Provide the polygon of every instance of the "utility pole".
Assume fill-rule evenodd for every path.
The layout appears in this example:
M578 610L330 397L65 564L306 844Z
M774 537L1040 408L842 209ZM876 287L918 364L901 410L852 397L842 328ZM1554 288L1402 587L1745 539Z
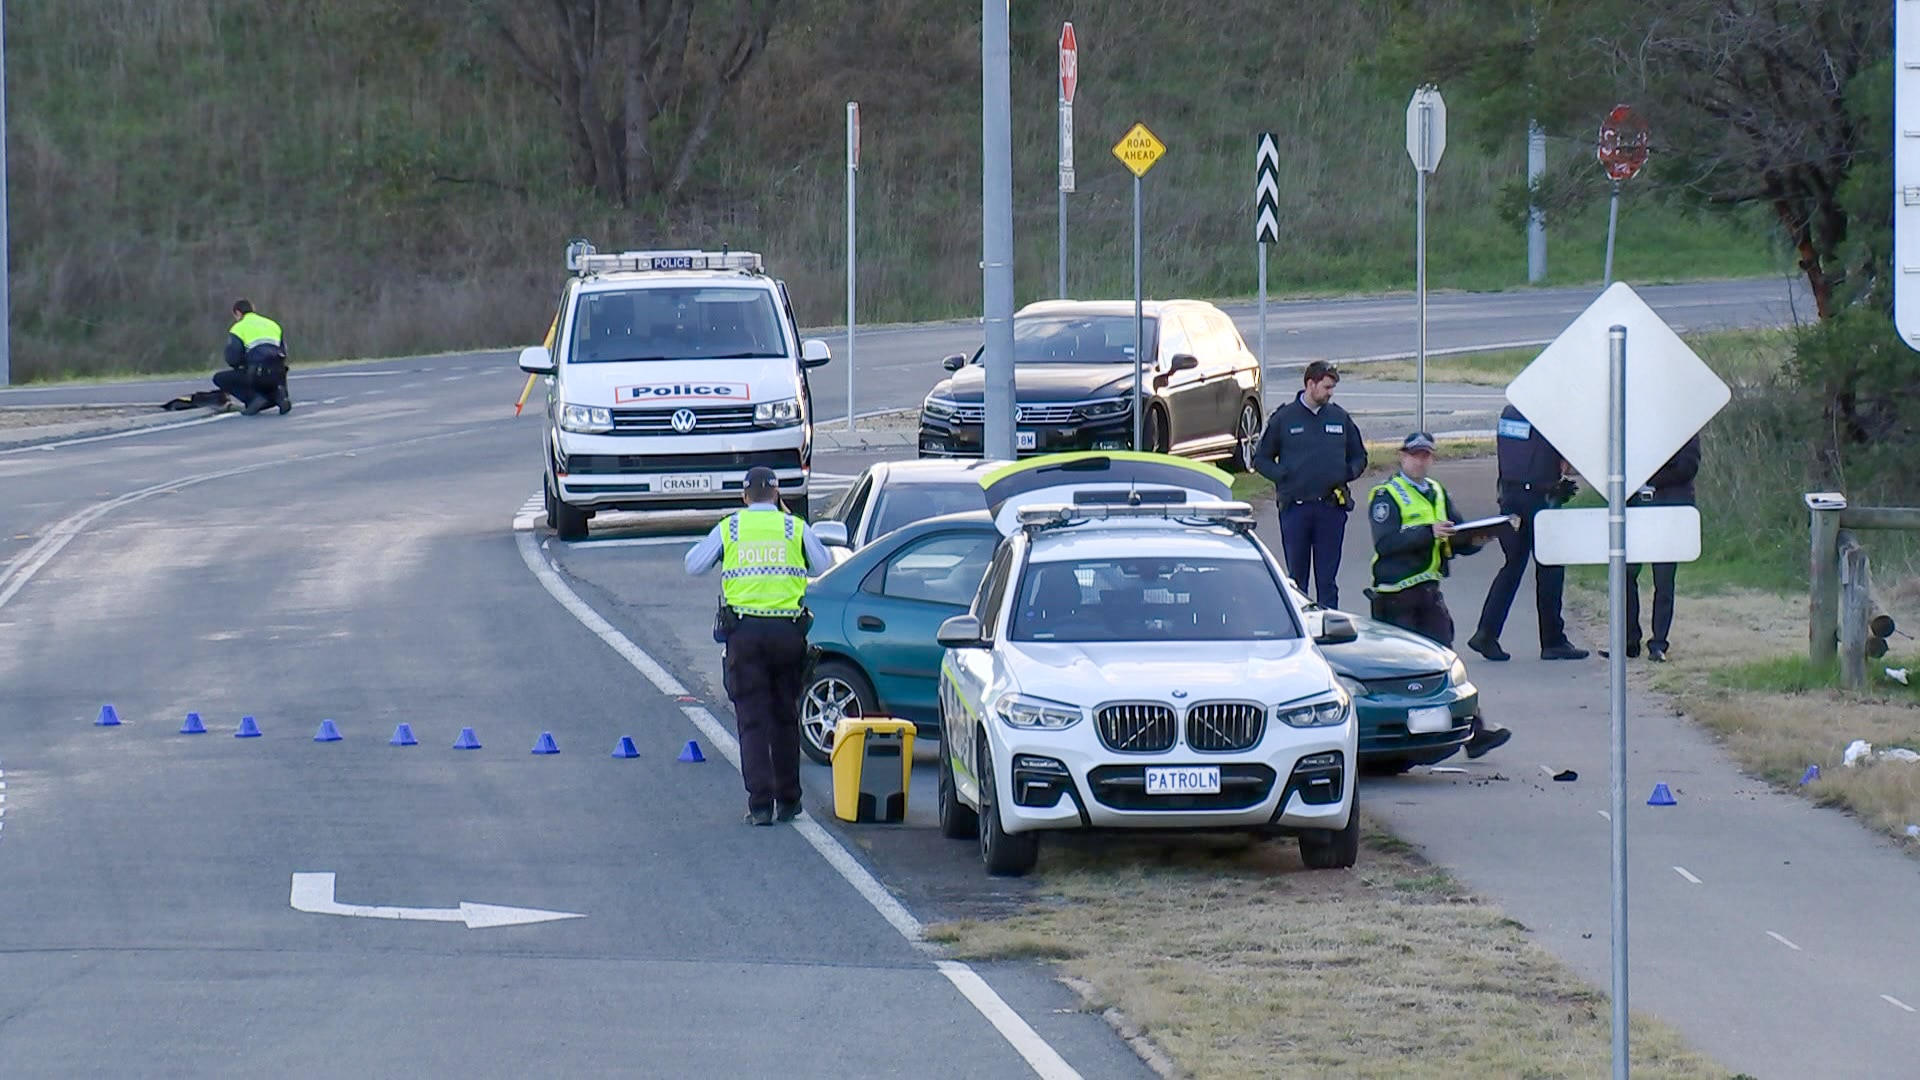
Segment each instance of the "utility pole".
M984 401L983 456L1011 461L1015 458L1013 340L1014 281L1010 101L1010 0L982 0L983 144L983 201Z
M1547 272L1547 244L1543 210L1538 201L1538 189L1545 176L1546 166L1546 147L1544 131L1537 122L1529 120L1527 157L1529 193L1529 214L1527 235L1528 279L1530 283L1537 284L1544 280Z

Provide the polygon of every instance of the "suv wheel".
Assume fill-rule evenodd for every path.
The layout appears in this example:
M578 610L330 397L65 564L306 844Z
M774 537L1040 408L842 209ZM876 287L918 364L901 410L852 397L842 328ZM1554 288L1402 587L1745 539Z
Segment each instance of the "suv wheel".
M1245 473L1255 472L1255 459L1262 432L1258 403L1249 398L1243 405L1234 432L1236 450L1232 465L1234 471Z
M938 777L938 813L941 835L947 839L962 840L977 835L979 824L978 815L959 800L955 778L953 774L950 748L943 739L940 748L940 765Z
M804 522L810 521L810 496L800 496L785 501L788 513Z
M802 692L800 704L801 746L806 755L818 764L830 765L834 730L841 716L859 718L872 714L877 706L877 697L860 671L847 662L837 660L821 660Z
M988 873L995 876L1024 876L1036 865L1038 853L1038 839L1034 833L1008 834L1003 829L998 804L990 749L984 734L979 737L976 761L980 794L977 831L982 859Z
M1360 820L1356 787L1351 803L1349 820L1345 828L1338 830L1320 830L1300 835L1299 850L1302 861L1308 869L1350 869L1357 861Z

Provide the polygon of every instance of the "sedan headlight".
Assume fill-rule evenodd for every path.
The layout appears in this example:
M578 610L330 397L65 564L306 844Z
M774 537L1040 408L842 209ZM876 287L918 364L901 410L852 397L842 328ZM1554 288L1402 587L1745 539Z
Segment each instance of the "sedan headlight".
M958 411L956 403L930 396L924 400L922 408L923 413L927 418L944 420L953 417Z
M1131 397L1121 397L1092 402L1079 408L1081 413L1087 419L1099 419L1123 415L1131 410Z
M1463 660L1456 656L1450 668L1448 675L1450 685L1459 686L1467 682L1467 670Z
M1350 697L1356 700L1368 696L1368 691L1363 683L1356 679L1346 676L1340 676L1337 681Z
M612 431L611 411L607 408L568 404L561 407L560 426L563 430L579 433L604 433Z
M755 406L754 417L756 426L772 428L795 425L799 423L799 402L791 398L761 403Z
M1011 693L1001 697L994 706L1002 720L1012 727L1030 729L1060 730L1071 726L1083 719L1083 711L1079 707L1044 699Z
M1333 699L1302 705L1279 705L1274 707L1275 718L1280 722L1295 728L1313 728L1338 726L1347 720L1351 711L1351 700L1344 690L1339 696Z

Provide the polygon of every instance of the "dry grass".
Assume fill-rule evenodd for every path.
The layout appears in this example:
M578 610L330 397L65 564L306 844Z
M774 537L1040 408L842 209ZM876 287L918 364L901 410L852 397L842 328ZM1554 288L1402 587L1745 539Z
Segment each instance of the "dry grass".
M1684 337L1710 368L1735 387L1762 386L1780 374L1794 347L1788 330L1725 331ZM1539 354L1540 349L1516 349L1427 357L1426 372L1428 381L1504 387ZM1370 378L1395 381L1415 381L1418 367L1413 360L1373 362L1360 369Z
M946 923L932 933L964 957L1048 958L1092 987L1101 1007L1116 1006L1167 1052L1185 1075L1205 1077L1591 1077L1608 1072L1609 1010L1605 993L1583 983L1529 939L1525 928L1474 897L1391 837L1373 833L1353 872L1305 872L1291 843L1212 838L1051 843L1042 861L1044 899L1024 914L998 921ZM1670 1028L1636 1016L1632 1043L1640 1076L1725 1077L1727 1072L1688 1050Z

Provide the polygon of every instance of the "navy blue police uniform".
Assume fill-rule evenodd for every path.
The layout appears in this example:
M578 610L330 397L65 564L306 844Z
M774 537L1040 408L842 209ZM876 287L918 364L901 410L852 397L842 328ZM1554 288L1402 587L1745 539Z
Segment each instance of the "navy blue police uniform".
M1514 405L1507 405L1498 419L1496 446L1498 458L1498 507L1501 514L1518 517L1518 526L1501 528L1497 536L1506 558L1484 600L1475 632L1468 640L1468 646L1489 660L1502 661L1510 657L1498 642L1533 550L1535 516L1540 510L1561 507L1576 491L1573 481L1563 478L1563 457ZM1534 563L1535 606L1542 659L1584 659L1589 653L1573 647L1566 636L1562 607L1565 574L1564 566Z

